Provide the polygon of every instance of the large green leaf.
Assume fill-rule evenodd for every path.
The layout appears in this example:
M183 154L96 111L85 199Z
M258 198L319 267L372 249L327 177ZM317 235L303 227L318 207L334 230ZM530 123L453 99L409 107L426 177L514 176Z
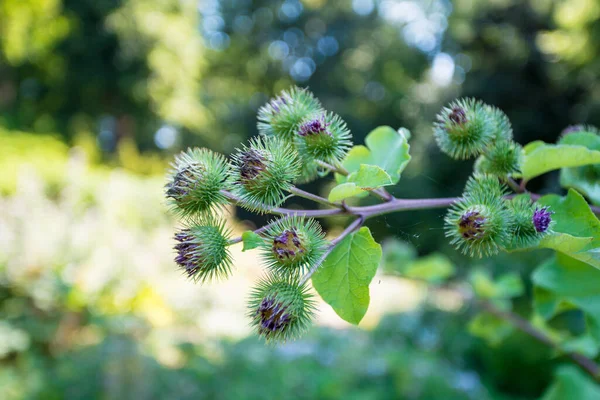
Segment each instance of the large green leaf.
M532 276L532 280L536 287L535 294L535 307L539 314L548 319L565 309L576 307L585 312L587 317L591 334L598 340L600 336L600 271L585 263L558 252L554 257L548 260L535 270Z
M600 179L594 175L597 173L591 168L599 168L596 166L584 166L586 167L572 168L565 168L561 170L560 177L560 185L565 188L573 188L584 194L593 204L600 205Z
M600 205L600 164L573 168L565 168L561 169L560 178L560 185L566 188L572 188L577 190L587 197L590 201L596 205ZM581 145L591 150L600 151L600 135L593 132L585 131L581 131L564 136L560 141L560 144Z
M600 386L578 368L572 365L565 365L558 369L553 383L540 400L595 400L600 399Z
M523 162L521 168L523 178L529 180L552 170L568 167L577 167L585 165L600 163L600 151L594 151L580 145L575 145L561 144L557 145L549 144L539 141L535 141L525 146L523 150Z
M328 197L329 201L334 202L340 201L346 198L356 196L378 188L384 186L392 184L390 176L381 168L379 166L367 164L360 164L358 171L351 173L348 177L347 182L338 185L332 188Z
M335 247L312 278L313 285L324 301L328 303L341 318L353 324L358 324L362 319L367 311L370 300L369 285L375 274L382 254L381 246L374 240L368 228L364 227L358 231L348 236Z
M587 263L600 269L600 222L591 210L584 198L574 190L570 190L565 198L557 195L547 195L538 200L538 204L548 206L553 213L552 217L555 222L554 229L558 234L549 235L540 242L541 247L551 248L569 255L576 259Z
M352 148L342 163L343 167L351 173L358 171L362 164L376 165L382 168L391 178L393 184L398 182L403 171L411 158L409 152L410 148L408 141L410 134L406 129L402 128L397 131L388 126L381 126L370 132L365 139L366 146L356 146ZM339 183L343 183L350 179L337 174L336 178Z

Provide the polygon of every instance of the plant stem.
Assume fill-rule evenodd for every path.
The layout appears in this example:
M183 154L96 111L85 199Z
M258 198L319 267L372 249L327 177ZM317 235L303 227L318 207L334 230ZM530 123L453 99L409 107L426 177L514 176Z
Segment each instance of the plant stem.
M512 312L501 310L489 301L480 301L476 302L481 308L497 317L510 323L518 329L542 343L550 347L562 352L561 346L542 331L538 329L527 320ZM591 359L581 354L572 352L564 352L564 354L598 381L600 376L600 367Z
M322 197L305 191L293 186L289 191L294 195L308 199L320 204L326 205L326 206L342 208L340 204L333 203Z
M527 180L524 178L522 178L520 183L519 188L521 193L526 191Z
M343 166L339 165L340 166L335 166L333 165L320 160L315 160L315 163L323 168L328 169L341 175L347 176L350 173Z
M360 228L364 222L364 220L362 217L358 217L349 225L346 228L340 235L331 241L325 253L310 269L302 278L300 282L300 286L307 282L310 278L318 269L322 264L327 257L336 246L346 237L352 233Z
M512 190L517 193L521 193L525 190L519 186L519 185L513 178L509 177L505 179L505 181Z
M369 206L359 207L348 207L348 212L352 214L363 216L365 219L398 211L405 211L425 209L443 208L449 206L459 200L461 199L457 197L452 198L414 199L394 199L386 203Z
M293 215L317 218L323 218L342 215L351 215L360 216L366 219L395 212L429 209L442 208L447 207L461 199L458 196L451 198L435 198L413 199L394 199L388 202L369 206L350 207L336 206L343 208L339 208L304 210L300 210L284 208L273 208L264 211L272 214L281 215ZM236 203L240 203L240 199L228 192L222 192L231 200ZM600 215L600 207L590 205L590 209L596 214ZM530 193L531 199L536 201L542 196L534 193Z

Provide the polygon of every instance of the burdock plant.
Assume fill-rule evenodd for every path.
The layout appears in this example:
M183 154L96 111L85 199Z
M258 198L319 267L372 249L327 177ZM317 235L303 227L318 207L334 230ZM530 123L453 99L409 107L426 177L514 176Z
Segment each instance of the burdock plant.
M183 228L176 233L174 238L176 242L175 247L176 253L175 262L188 277L196 281L202 282L230 276L232 264L231 257L228 247L229 243L229 233L222 222L207 216L197 219L193 219L185 223Z
M224 156L207 149L193 148L181 153L174 160L165 189L165 194L174 212L185 217L197 215L217 209L228 202L221 190L228 189L227 178L229 166Z
M285 275L293 276L304 272L313 265L315 265L326 252L327 245L321 228L317 221L296 216L282 218L269 224L263 235L264 241L261 246L266 267L272 271Z
M260 281L254 289L249 300L249 310L248 315L258 334L268 341L283 341L296 338L305 332L311 325L315 309L313 297L310 293L307 286L293 279L275 275L276 276L268 276Z
M581 125L567 130L557 144L534 142L523 147L514 141L510 121L503 111L474 99L455 100L440 111L433 126L433 138L442 152L456 159L476 159L473 172L460 197L429 199L397 199L389 188L397 184L411 157L408 130L378 127L366 136L365 145L352 146L350 131L342 118L324 109L318 99L306 89L292 88L277 95L260 109L258 115L258 136L241 146L229 159L205 149L190 149L177 156L165 188L165 194L175 213L183 219L183 226L175 235L175 262L185 275L201 283L229 276L233 270L229 247L242 242L245 250L259 249L266 273L250 294L247 317L257 334L269 342L279 342L298 338L310 327L315 311L313 288L346 321L357 324L364 317L369 301L369 285L379 266L382 250L365 224L370 218L396 212L448 207L443 224L451 245L465 255L480 258L498 254L542 248L557 250L556 254L537 269L531 281L539 301L536 305L536 326L510 312L510 298L521 287L509 279L474 284L464 301L476 298L495 319L499 318L563 352L562 344L547 335L539 318L550 318L563 309L563 304L584 309L592 327L600 324L595 315L586 313L587 296L597 296L590 283L583 286L582 297L571 285L581 276L599 280L600 221L593 215L600 211L573 188L578 189L593 202L599 202L597 172L600 162L600 138L597 130ZM238 206L257 213L275 215L266 225L232 238L219 216L225 205ZM547 172L560 169L562 186L571 188L566 196L534 194L527 189L529 181ZM439 255L409 269L411 278L431 279L439 284L448 279L448 274L430 276L448 268L430 267ZM301 189L298 185L334 173L327 197ZM344 216L346 224L337 236L327 238L317 219ZM302 197L319 205L312 209L287 208L285 203L291 197ZM579 354L572 359L595 376L600 372ZM370 205L357 205L359 199L371 196Z

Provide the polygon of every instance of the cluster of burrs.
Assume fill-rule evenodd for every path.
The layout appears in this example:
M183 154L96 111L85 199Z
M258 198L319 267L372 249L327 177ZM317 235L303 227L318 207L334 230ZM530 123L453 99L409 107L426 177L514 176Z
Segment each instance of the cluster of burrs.
M462 196L449 210L445 219L446 229L446 235L451 239L451 243L464 253L478 257L494 255L501 250L513 250L536 246L543 237L551 232L552 219L550 210L546 207L540 207L533 202L528 194L508 196L508 187L499 181L498 177L488 174L475 173L468 181Z
M309 182L330 172L346 171L341 165L352 144L350 133L341 117L323 109L319 101L308 90L293 88L268 101L258 112L258 136L251 139L229 158L207 149L190 149L176 156L165 189L165 194L175 214L181 217L184 226L175 235L175 261L187 277L202 282L228 277L233 269L229 246L246 239L231 238L219 211L229 204L235 204L257 213L271 213L284 215L252 233L252 248L259 247L266 272L250 295L248 316L257 333L268 341L283 341L297 337L310 325L314 314L314 302L306 283L341 238L328 242L319 224L314 220L279 208L287 198L294 195L308 198L335 207L335 213L353 214L359 217L343 231L347 235L362 224L368 211L371 216L400 210L407 207L406 199L396 199L381 188L371 191L387 203L369 207L354 207L332 202L297 188L297 184ZM512 178L518 175L522 161L521 147L512 140L512 129L506 115L497 109L473 100L458 100L441 111L435 124L435 138L442 151L455 158L477 157L474 176L468 181L462 197L452 205L445 220L447 234L455 246L464 253L480 257L494 254L499 251L534 246L552 230L552 213L548 208L537 206L527 194L509 195L506 183L513 188L519 185ZM366 165L376 170L382 168L372 165ZM412 204L420 200L408 200Z
M450 209L445 219L446 225L446 235L451 238L451 243L464 253L479 257L492 255L503 249L524 248L537 245L542 237L550 232L552 219L550 210L546 207L538 207L527 194L509 196L509 190L505 183L513 183L512 187L516 186L513 177L519 174L522 161L522 147L513 141L513 133L509 119L501 110L472 99L461 99L452 103L438 114L434 129L434 136L439 147L443 152L456 159L464 159L477 156L474 174L467 183L462 197Z
M205 282L229 277L233 266L229 246L240 241L231 238L223 220L216 216L228 204L236 204L254 212L263 213L281 205L297 189L294 185L311 181L330 171L324 166L339 165L352 144L350 133L341 117L324 110L319 101L306 89L293 88L272 99L258 111L258 135L234 153L230 159L205 148L189 149L176 156L165 189L165 194L174 213L181 217L183 227L175 235L175 262L188 277L198 282ZM251 294L249 316L258 334L270 341L286 340L297 336L310 325L314 312L314 302L302 277L314 265L322 259L329 245L320 226L315 220L297 216L284 216L268 224L261 232L259 245L267 272Z

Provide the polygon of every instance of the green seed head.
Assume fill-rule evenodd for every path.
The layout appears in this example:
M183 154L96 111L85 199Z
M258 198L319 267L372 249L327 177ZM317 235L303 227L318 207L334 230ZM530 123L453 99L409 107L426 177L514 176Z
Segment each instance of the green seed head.
M320 225L315 220L295 216L281 218L271 225L265 234L265 240L262 251L267 266L271 271L285 275L299 276L321 259L327 248L327 243Z
M486 205L491 205L496 206L508 192L508 188L504 184L500 182L497 176L488 174L475 173L470 177L465 186L463 197L474 203L478 203Z
M304 118L297 131L296 143L299 153L309 159L314 159L334 164L342 160L345 155L352 144L350 131L348 130L344 121L337 115L330 113L317 113Z
M315 307L313 296L309 294L306 284L301 285L295 280L274 275L263 278L253 291L250 298L248 315L256 332L268 342L282 342L295 339L305 332L310 326L314 317Z
M289 90L282 92L259 109L258 114L258 129L261 134L266 135L272 135L291 143L295 140L295 135L299 127L306 115L322 112L322 108L320 103L311 92L302 88L294 87Z
M451 243L464 254L480 257L494 255L508 243L511 224L511 220L505 208L501 206L501 203L493 205L474 204L467 200L463 200L457 203L449 211L445 219L445 224L446 236L451 238Z
M479 172L495 175L501 177L506 177L519 172L522 159L522 147L516 143L511 141L497 141L488 148L484 154L479 157L475 165L475 170Z
M216 221L209 217L208 217L189 222L185 227L175 234L176 244L174 248L177 253L175 261L182 270L193 280L203 282L221 278L225 278L229 276L231 272L232 261L228 248L228 240L229 233L225 230L224 223Z
M478 101L471 99L462 99L452 103L438 114L437 121L434 126L434 136L439 147L443 152L456 159L464 159L472 157L482 153L494 138L494 124L488 113L484 104Z
M283 141L274 137L259 137L251 140L249 146L245 146L234 155L234 165L231 176L233 191L242 201L240 205L252 211L265 212L268 208L277 207L285 200L286 192L291 188L292 184L297 178L300 172L300 166L297 152Z
M481 257L495 254L509 243L513 225L513 220L506 206L504 198L508 188L501 184L496 176L483 174L475 174L468 180L462 198L449 209L445 219L446 236L451 238L451 244L465 254Z
M223 156L203 148L193 148L179 154L172 165L165 188L165 194L174 212L185 217L192 216L202 213L211 212L227 203L227 199L221 194L221 190L228 188L227 176L228 172L228 164Z
M551 232L551 225L552 221L551 214L547 208L542 208L533 203L527 194L517 196L510 200L506 200L506 204L511 217L513 221L512 225L513 229L510 235L512 248L524 248L536 246L545 235Z
M513 137L513 132L512 127L510 121L506 115L503 111L497 108L492 106L486 105L485 109L492 123L493 129L494 139L497 141L511 141Z

